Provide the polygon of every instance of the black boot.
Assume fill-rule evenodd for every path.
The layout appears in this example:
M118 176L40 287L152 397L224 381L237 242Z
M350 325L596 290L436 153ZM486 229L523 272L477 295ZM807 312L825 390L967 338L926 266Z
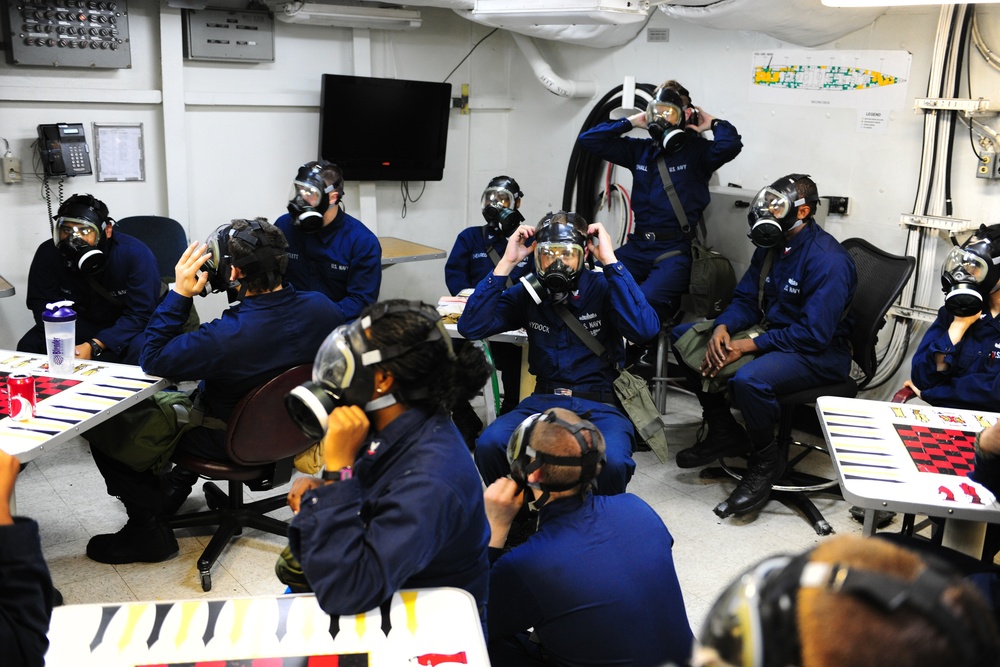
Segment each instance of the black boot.
M744 476L727 500L717 506L714 511L721 519L732 515L741 515L758 509L765 505L770 495L772 486L784 473L786 461L775 440L766 446L751 452Z
M745 430L736 420L728 408L720 409L706 410L703 417L703 428L707 427L707 435L702 439L700 429L698 440L694 446L681 450L677 453L676 462L679 468L693 468L706 465L724 456L746 455L749 451L750 443Z
M199 478L198 474L176 465L171 471L160 476L159 480L163 498L163 508L160 516L165 520L175 515L189 495Z
M654 339L649 345L629 345L626 350L626 365L631 373L642 378L649 383L656 374L656 367L658 339Z
M120 564L136 562L160 562L175 556L180 549L171 529L153 512L149 510L125 507L130 515L128 521L118 533L93 536L88 543L86 551L88 557L98 562L113 564Z

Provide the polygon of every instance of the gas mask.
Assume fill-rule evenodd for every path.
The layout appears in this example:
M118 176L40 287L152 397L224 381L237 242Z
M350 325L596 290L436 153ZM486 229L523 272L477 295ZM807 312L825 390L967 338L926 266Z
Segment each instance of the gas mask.
M534 257L536 274L528 274L520 279L535 303L540 303L550 294L555 302L561 301L577 288L580 274L584 267L585 249L587 242L587 222L576 213L561 211L547 214L538 224L533 238L535 243Z
M942 267L942 288L945 294L945 307L948 312L957 317L968 317L983 312L991 292L997 289L1000 272L1000 249L988 235L988 228L982 226L978 232L961 246L952 248L946 258Z
M581 485L589 485L594 489L599 465L606 463L597 446L598 438L602 437L597 429L590 421L582 420L576 423L570 423L560 418L551 410L529 416L514 430L508 442L507 455L511 472L511 479L517 483L520 492L529 487L542 492L540 496L530 503L530 508L535 511L545 504L550 492L566 491ZM533 432L538 423L550 423L560 426L573 435L580 447L581 455L576 457L558 456L537 451L530 445ZM546 483L528 483L528 476L543 465L580 467L580 477L575 481L562 484ZM589 432L589 441L582 432Z
M959 579L946 568L930 564L911 582L888 573L864 569L854 565L809 560L811 552L796 557L778 556L765 559L742 574L721 594L710 610L696 643L690 664L694 667L778 667L802 664L802 648L797 620L798 594L801 589L825 589L827 593L859 598L887 616L907 608L923 615L934 623L957 649L956 665L995 664L996 658L967 624L953 613L943 599L946 589L959 583Z
M807 205L816 206L819 201L818 193L815 185L807 175L793 174L780 178L757 193L748 212L748 221L750 228L748 236L756 247L771 248L783 242L786 232L804 224L804 220L797 219L799 206ZM803 180L807 181L809 195L799 198L796 184Z
M60 206L53 229L53 240L68 267L73 271L86 275L94 275L100 273L106 265L109 242L104 232L106 225L113 223L108 215L108 210L104 203L88 194L72 196Z
M247 282L263 274L284 274L283 260L287 265L287 254L284 248L277 248L263 244L256 232L261 230L261 223L256 220L248 220L250 227L237 232L231 224L219 226L206 240L207 252L211 255L201 268L210 276L202 295L206 297L208 293L229 292L232 300L240 300L245 296L247 289ZM251 254L237 260L232 257L231 241L235 237L253 248ZM233 266L243 272L243 277L233 282L231 278Z
M647 106L646 115L647 130L654 141L668 153L674 153L684 146L690 138L684 130L686 123L686 114L683 101L679 93L673 89L660 87L656 90Z
M299 168L297 175L290 187L289 195L288 210L294 226L307 233L314 233L323 227L323 218L330 205L329 198L329 193L336 190L343 197L343 182L341 178L339 189L336 184L326 186L321 174L322 170L332 165L324 161L308 163Z
M507 176L498 176L491 180L481 197L482 214L489 228L507 239L525 219L518 209L518 203L523 195L516 181Z
M436 310L419 302L408 302L402 305L378 304L370 312L351 323L337 327L323 342L314 360L312 381L295 388L285 397L286 409L293 420L308 437L319 440L326 434L328 417L336 407L358 405L367 413L391 406L399 400L408 401L427 397L427 390L415 389L404 392L394 387L393 392L374 399L376 365L406 354L419 345L438 341L447 346L449 356L454 357L450 339ZM379 350L370 343L370 330L373 322L386 315L404 311L417 312L433 323L424 339L410 346L391 345Z

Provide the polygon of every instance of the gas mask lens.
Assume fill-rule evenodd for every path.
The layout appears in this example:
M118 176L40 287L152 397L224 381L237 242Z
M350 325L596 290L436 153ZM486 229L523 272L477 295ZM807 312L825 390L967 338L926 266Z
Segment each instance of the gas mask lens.
M328 335L321 346L314 361L312 377L312 381L294 388L285 398L286 409L293 420L303 433L315 440L321 440L326 433L328 417L337 406L345 404L345 390L350 387L355 375L355 358L348 339L350 325L341 325Z
M492 207L495 208L504 208L511 209L515 207L514 197L510 191L500 188L489 188L482 194L481 205L482 208Z
M725 666L752 667L763 665L764 655L763 636L760 612L760 600L763 586L769 577L785 568L791 561L791 557L781 556L768 559L750 569L734 581L717 600L709 612L694 649L691 662L692 667L721 667Z
M681 108L673 104L653 101L648 105L646 113L647 126L655 124L674 126L679 126L684 118L684 113Z
M568 243L540 243L536 250L536 261L539 268L539 272L543 273L558 261L571 270L579 269L583 254L583 250L579 245Z
M758 219L767 217L781 220L788 215L792 207L792 202L784 195L770 188L764 188L757 196L751 206L752 210Z
M294 202L304 208L314 208L318 206L324 193L319 190L315 185L298 181L294 181L291 186L288 198L289 202Z
M95 246L99 238L100 230L94 223L84 220L74 218L60 217L57 221L54 232L54 241L57 245L61 242L71 239L79 239L91 246Z
M952 276L955 282L974 283L981 283L986 277L989 271L989 265L983 257L976 253L972 252L967 248L956 247L951 250L946 258L943 268L943 272Z

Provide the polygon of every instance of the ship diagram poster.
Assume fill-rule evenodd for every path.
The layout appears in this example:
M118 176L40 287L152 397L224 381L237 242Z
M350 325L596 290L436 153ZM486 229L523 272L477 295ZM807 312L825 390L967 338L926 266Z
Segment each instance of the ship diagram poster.
M890 110L901 109L906 105L909 75L912 57L909 52L901 50L870 50L852 51L830 50L779 50L754 52L753 57L749 101L762 103L817 107Z

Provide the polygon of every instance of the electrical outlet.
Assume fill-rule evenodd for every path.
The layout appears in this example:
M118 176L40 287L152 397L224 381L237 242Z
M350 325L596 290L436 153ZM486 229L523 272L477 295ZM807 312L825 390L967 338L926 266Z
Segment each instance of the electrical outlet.
M977 168L977 178L988 179L996 178L997 170L997 154L994 152L984 152L980 158L980 162Z
M849 197L827 196L822 198L828 200L828 210L829 214L844 215L849 215Z
M9 184L21 183L22 179L20 159L14 157L2 157L2 163L3 179L4 183Z

